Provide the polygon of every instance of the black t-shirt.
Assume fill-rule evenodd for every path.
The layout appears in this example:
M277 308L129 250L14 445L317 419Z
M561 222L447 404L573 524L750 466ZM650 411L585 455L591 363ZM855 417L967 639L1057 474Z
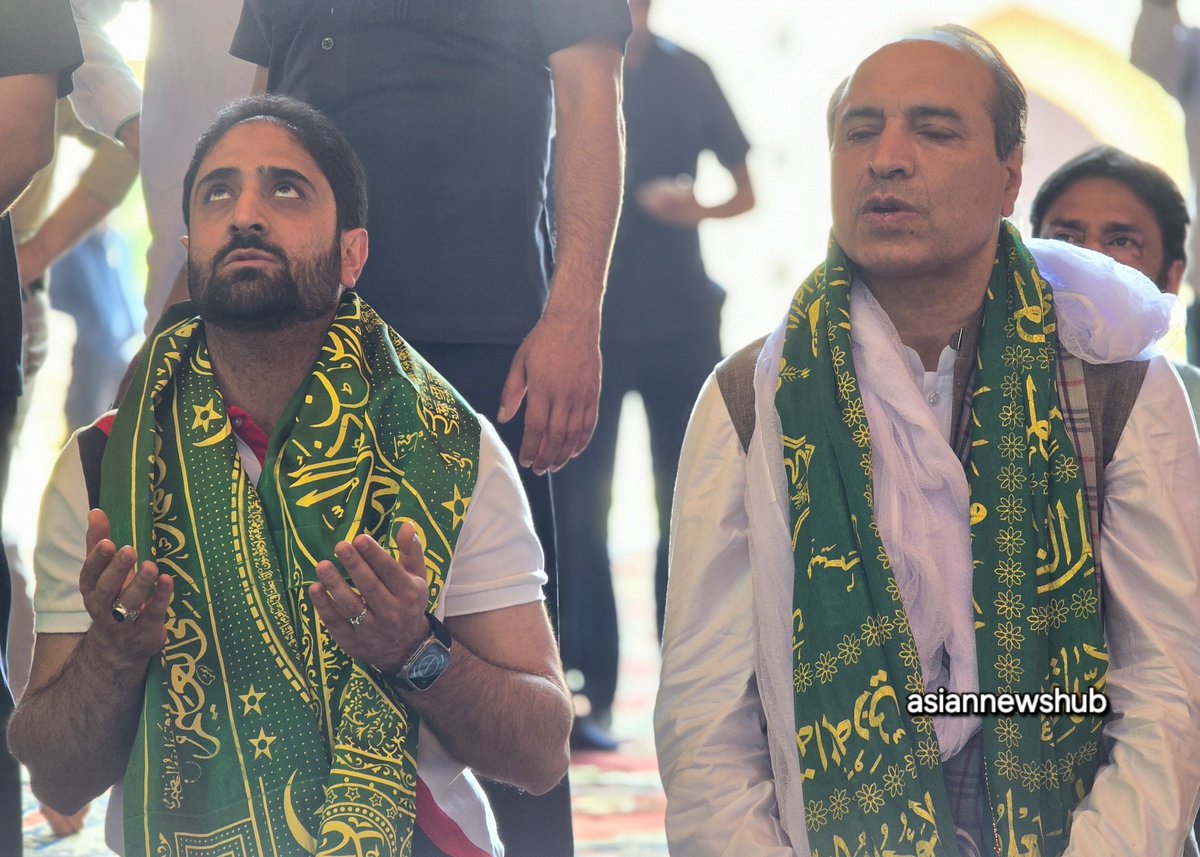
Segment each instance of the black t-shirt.
M71 92L71 74L82 62L80 44L68 0L4 0L4 10L0 18L0 77L39 73L56 73L58 77L58 94L61 98ZM9 219L7 214L0 219L0 395L17 395L22 389L21 365L22 341L20 287Z
M549 54L589 38L609 34L623 42L631 25L624 0L247 0L231 53L269 69L268 90L305 100L337 122L363 162L368 178L370 253L358 290L404 337L434 341L509 344L520 342L540 317L552 264L546 184L552 105Z
M636 202L636 188L649 181L685 175L695 178L700 152L710 150L729 169L744 164L750 146L709 67L695 55L658 36L651 43L640 67L625 69L624 100L627 139L626 192L604 307L605 342L638 342L648 335L685 334L699 326L716 324L724 293L704 272L698 230L665 224L647 215Z

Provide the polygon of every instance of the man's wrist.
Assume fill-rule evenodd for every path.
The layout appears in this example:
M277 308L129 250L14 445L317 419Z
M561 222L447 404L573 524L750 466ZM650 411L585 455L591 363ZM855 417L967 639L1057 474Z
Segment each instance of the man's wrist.
M601 320L601 308L590 301L584 302L563 300L555 301L553 287L550 296L540 319L554 325L560 325L582 333L595 332L598 336Z
M433 685L449 667L452 657L453 639L448 629L433 614L425 613L430 632L418 641L406 655L400 666L393 670L380 670L381 676L388 682L404 690L412 692L423 692Z
M130 654L130 647L123 645L102 627L104 620L94 621L81 642L78 651L85 659L86 669L116 678L135 673L139 682L143 679L147 668L157 652L141 657Z

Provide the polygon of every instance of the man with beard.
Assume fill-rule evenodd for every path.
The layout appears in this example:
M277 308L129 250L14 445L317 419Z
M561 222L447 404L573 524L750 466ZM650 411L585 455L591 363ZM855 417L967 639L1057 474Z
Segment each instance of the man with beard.
M57 464L43 504L37 551L37 640L29 688L10 726L9 743L29 768L35 794L67 813L123 778L110 806L109 846L129 855L195 850L263 854L499 855L502 851L490 811L472 771L537 793L550 789L565 773L571 711L541 593L541 557L515 467L489 424L477 415L351 290L367 256L365 181L357 159L339 132L319 113L286 97L264 96L239 101L220 114L198 144L183 187L191 297L157 327L118 411L75 437Z
M1009 855L1178 855L1189 835L1200 789L1197 706L1200 696L1200 531L1200 451L1183 392L1168 360L1147 350L1166 329L1171 303L1137 272L1058 241L1024 241L1009 222L1021 184L1026 98L1024 88L994 46L967 29L950 26L885 46L863 61L833 95L828 113L833 230L826 253L770 336L717 369L697 401L678 469L656 734L671 849L688 857L864 854Z

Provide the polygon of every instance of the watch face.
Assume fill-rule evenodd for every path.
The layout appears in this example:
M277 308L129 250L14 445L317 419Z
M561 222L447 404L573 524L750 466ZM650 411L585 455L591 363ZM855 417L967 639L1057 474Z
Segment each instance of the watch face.
M417 659L406 672L407 678L416 689L422 691L427 689L436 681L449 665L450 661L450 652L438 642L432 640L419 655Z

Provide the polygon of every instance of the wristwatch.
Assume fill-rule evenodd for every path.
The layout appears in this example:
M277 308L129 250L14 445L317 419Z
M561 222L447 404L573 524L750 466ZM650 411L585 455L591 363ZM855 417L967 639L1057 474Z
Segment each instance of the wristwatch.
M397 671L387 674L386 678L408 691L422 692L430 688L450 665L452 638L444 624L431 614L426 613L430 628L430 635L419 644L405 662Z

